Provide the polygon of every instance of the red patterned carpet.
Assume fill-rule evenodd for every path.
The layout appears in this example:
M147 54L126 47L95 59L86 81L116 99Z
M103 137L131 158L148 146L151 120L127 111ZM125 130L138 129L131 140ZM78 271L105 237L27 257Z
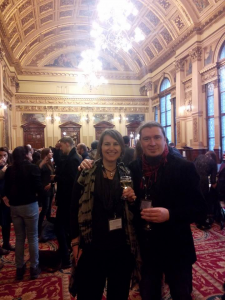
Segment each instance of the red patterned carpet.
M193 224L192 228L197 254L198 260L193 269L193 281L194 285L193 300L217 300L221 299L222 291L222 285L225 280L225 229L221 231L219 225L214 224L211 230L205 231L198 230ZM15 271L14 252L12 252L8 255L1 258L1 259L5 266L0 271L0 300L6 300L58 300L62 299L65 300L73 299L68 292L69 270L61 270L54 273L50 273L42 272L38 280L31 281L29 278L29 260L28 249L26 245L25 256L26 261L28 261L27 268L23 281L19 282L15 280ZM57 250L57 241L52 241L44 244L40 244L40 249L51 250ZM129 300L141 299L138 292L138 286L131 291ZM164 285L163 300L169 300L171 299L168 287ZM11 236L11 244L15 243L14 231L12 225ZM106 299L103 295L104 300Z

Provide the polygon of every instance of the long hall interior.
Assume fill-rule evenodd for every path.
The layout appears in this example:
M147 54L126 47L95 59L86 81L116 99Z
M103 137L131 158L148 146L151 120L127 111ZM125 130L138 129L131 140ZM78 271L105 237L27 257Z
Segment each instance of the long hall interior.
M138 127L146 121L157 121L163 126L169 144L176 147L185 160L194 162L197 157L209 151L215 151L219 171L225 151L225 0L127 0L115 1L117 8L111 7L108 0L100 7L101 0L0 0L0 147L7 147L11 152L18 146L30 145L35 149L54 147L61 138L69 136L73 139L75 146L82 143L91 149L91 143L99 139L104 130L113 129L130 138L130 147L135 148L139 138ZM193 300L221 300L225 278L225 232L220 223L214 222L209 230L201 230L193 223L191 227L198 259L193 268ZM15 280L15 252L11 251L8 255L2 255L1 260L4 266L0 271L0 300L27 299L73 299L68 290L70 269L59 269L48 273L45 269L35 281L31 281L27 270L23 280L19 282ZM41 251L56 252L59 244L55 239L38 245ZM134 285L130 291L129 300L141 299L138 286ZM163 283L163 300L172 299L167 284ZM15 245L15 232L11 225L10 244ZM56 215L56 207L53 200L52 217ZM28 246L26 242L25 257L29 260ZM106 290L102 299L107 299ZM112 11L109 15L107 9Z

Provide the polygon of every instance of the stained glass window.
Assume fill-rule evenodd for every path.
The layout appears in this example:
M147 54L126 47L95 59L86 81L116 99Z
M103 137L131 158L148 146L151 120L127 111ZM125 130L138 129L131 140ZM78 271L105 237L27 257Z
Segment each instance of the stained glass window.
M168 94L160 98L160 117L161 125L163 126L165 130L166 136L168 139L170 143L171 141L172 136L171 133L171 96L169 92ZM160 92L164 91L165 90L171 86L170 83L169 79L165 78L162 83L160 87Z
M214 150L215 142L215 137L214 118L214 85L211 83L210 82L207 86L207 114L208 132L208 147L210 151L212 151Z

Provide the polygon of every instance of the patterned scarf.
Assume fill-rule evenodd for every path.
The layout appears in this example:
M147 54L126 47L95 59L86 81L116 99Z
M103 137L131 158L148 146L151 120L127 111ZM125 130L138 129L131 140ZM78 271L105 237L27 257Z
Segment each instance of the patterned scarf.
M142 158L142 165L143 175L151 180L151 179L155 182L156 182L157 176L158 171L161 165L163 165L164 166L167 162L167 156L169 152L167 144L166 144L163 152L159 159L157 164L151 165L152 164L148 161L147 160L145 155L143 153Z

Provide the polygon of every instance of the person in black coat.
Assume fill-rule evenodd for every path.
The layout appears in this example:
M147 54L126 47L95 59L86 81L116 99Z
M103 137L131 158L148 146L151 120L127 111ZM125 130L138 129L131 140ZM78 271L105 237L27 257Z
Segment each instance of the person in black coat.
M78 166L80 165L81 161L74 147L72 138L68 136L64 136L60 141L60 148L64 156L63 160L59 164L56 170L56 175L53 175L52 178L57 183L57 187L56 202L58 207L56 217L56 231L59 244L59 248L61 255L62 264L61 268L65 269L71 266L69 250L71 241L70 234L70 210L72 195L73 186L78 170Z
M163 272L170 289L171 295L173 300L191 300L192 284L192 265L196 260L195 250L191 230L189 224L205 217L206 213L205 201L199 187L199 177L195 169L194 164L170 154L167 147L164 129L158 122L148 122L141 127L140 132L140 141L143 151L143 156L130 164L129 167L132 173L135 194L137 196L135 216L143 262L142 275L142 279L140 283L140 289L142 300L161 300L161 283Z
M125 145L125 149L124 154L122 158L122 161L126 167L128 166L130 162L134 159L134 152L135 152L134 148L131 148L130 145L130 137L128 136L123 136L124 143Z
M32 159L31 149L27 146L23 147L18 147L13 150L13 165L8 167L5 174L5 180L4 195L3 199L6 205L10 206L11 214L14 226L16 238L15 256L16 266L16 279L22 280L24 274L26 269L26 265L24 262L24 250L26 234L28 239L30 259L30 273L31 279L36 279L40 273L39 262L38 235L38 225L39 209L36 194L42 195L44 191L41 181L40 172L39 168L35 165L31 163Z

